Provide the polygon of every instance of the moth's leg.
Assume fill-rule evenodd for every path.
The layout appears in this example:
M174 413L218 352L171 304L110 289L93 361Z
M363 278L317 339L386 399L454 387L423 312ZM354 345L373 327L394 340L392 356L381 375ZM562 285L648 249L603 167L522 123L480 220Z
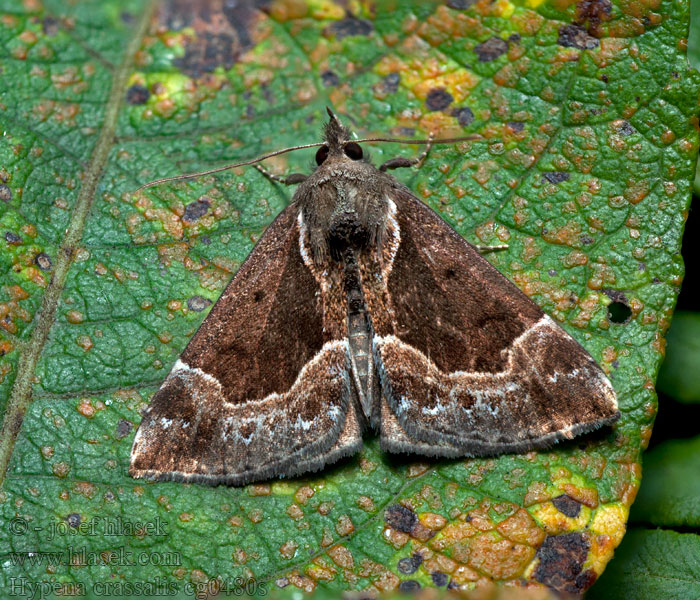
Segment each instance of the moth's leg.
M434 136L431 132L429 135L429 140L423 152L415 158L411 159L400 157L391 159L383 163L378 169L383 172L392 169L415 166L413 165L421 165L432 147L432 141Z
M510 247L506 244L499 245L490 246L480 245L473 245L478 251L479 253L483 254L494 251L500 250L504 250Z
M286 185L292 185L300 183L307 179L306 175L299 173L293 173L285 177L281 177L270 172L260 165L256 163L255 167L264 175L270 179L279 183Z

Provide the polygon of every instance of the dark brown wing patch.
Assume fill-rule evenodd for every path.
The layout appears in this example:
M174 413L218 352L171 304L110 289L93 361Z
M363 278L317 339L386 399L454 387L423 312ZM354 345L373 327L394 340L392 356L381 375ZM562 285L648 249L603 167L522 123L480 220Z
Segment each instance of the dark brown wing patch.
M406 191L398 191L395 196L401 239L387 284L394 316L392 331L385 324L375 331L373 349L386 401L394 419L382 418L381 443L389 451L413 451L440 456L484 455L538 448L612 422L619 416L615 394L609 381L590 355L437 215Z

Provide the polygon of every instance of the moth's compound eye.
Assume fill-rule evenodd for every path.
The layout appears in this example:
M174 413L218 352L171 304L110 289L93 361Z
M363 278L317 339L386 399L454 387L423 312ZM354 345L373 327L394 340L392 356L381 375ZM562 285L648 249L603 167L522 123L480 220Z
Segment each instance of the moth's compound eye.
M347 156L353 160L358 160L362 159L363 155L362 149L360 145L354 142L350 142L344 145L344 151Z
M325 146L325 145L320 147L316 154L315 158L317 165L321 165L326 159L328 156L329 150L328 146Z

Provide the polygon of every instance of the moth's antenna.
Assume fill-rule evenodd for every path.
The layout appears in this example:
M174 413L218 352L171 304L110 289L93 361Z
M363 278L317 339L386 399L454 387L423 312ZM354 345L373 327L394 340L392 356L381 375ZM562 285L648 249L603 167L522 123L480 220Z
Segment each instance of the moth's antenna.
M236 167L254 164L268 158L292 151L309 148L323 146L325 142L308 144L291 147L271 152L249 160L227 165L213 169L200 172L179 175L155 180L145 184L133 191L135 193L143 189L167 182L194 178L219 172L231 169Z
M387 142L409 144L441 144L456 143L464 141L470 141L484 139L483 136L476 134L472 136L454 138L432 139L420 139L416 140L396 138L368 138L352 140L357 143L372 142Z

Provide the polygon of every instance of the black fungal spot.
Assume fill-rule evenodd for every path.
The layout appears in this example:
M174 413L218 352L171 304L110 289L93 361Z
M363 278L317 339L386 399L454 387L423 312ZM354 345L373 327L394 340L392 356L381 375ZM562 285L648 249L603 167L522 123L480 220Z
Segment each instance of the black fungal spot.
M465 127L471 124L474 120L474 114L472 110L468 107L460 107L456 108L452 111L452 115L456 117L460 126Z
M136 20L135 16L131 13L126 11L123 11L120 15L120 17L123 23L127 25L134 25L136 21Z
M110 502L114 501L116 497L115 498L115 494L110 490L107 490L104 494L103 496L105 500L105 501Z
M521 40L521 35L516 33L509 36L508 41L514 43L519 43Z
M508 43L502 39L497 37L493 37L488 40L478 45L474 49L480 62L489 62L503 55L508 50Z
M415 573L418 568L419 568L423 561L423 557L419 553L414 553L412 556L403 558L398 561L397 566L398 571L403 574L409 575Z
M145 104L148 100L150 96L150 92L146 87L136 84L134 84L127 89L126 96L126 100L128 104L135 105L141 105Z
M322 84L326 87L333 87L339 85L340 81L336 73L330 70L322 72L321 76Z
M6 241L10 244L15 245L21 244L21 238L16 233L8 231L7 233L6 231L4 236Z
M534 575L535 579L541 583L561 593L575 593L582 591L580 587L583 581L579 582L579 577L582 573L582 567L586 560L590 544L583 534L578 532L574 532L555 536L548 536L538 549L536 555L540 560Z
M389 74L384 78L383 83L384 88L387 93L395 93L398 89L401 78L399 73L394 72Z
M627 136L637 133L637 131L627 120L621 120L616 123L616 127L619 134L626 137Z
M115 434L115 438L119 440L123 439L125 437L130 433L133 428L133 423L125 419L121 419L117 424Z
M565 47L571 47L579 49L591 49L599 46L599 40L591 35L583 28L577 25L564 25L559 30L558 44Z
M67 516L65 520L71 528L77 528L80 526L81 522L81 517L79 513L72 513L68 515Z
M605 83L608 83L609 81L609 79L607 75L606 74L602 74L601 76L601 80Z
M542 178L549 182L553 184L557 184L561 183L570 179L570 174L567 172L558 171L549 172L543 173Z
M584 235L586 234L580 236L580 240L581 244L585 245L589 245L593 243L595 241L588 235Z
M205 235L201 235L199 238L199 242L204 245L209 245L211 242L211 240L209 236Z
M211 204L211 200L204 196L189 204L185 207L185 211L182 220L186 223L191 223L199 219L207 213Z
M56 18L52 17L45 17L42 21L42 30L45 35L50 36L54 36L58 32L59 26L59 22Z
M327 31L335 35L339 40L349 36L356 36L360 35L365 36L369 36L372 32L374 28L372 22L362 19L360 19L350 16L338 21L337 21L328 27Z
M581 510L581 504L577 501L566 494L563 494L551 500L556 509L563 514L571 518L576 518L579 514Z
M9 202L12 198L12 194L11 190L8 185L0 184L0 200L4 201L5 202Z
M587 25L589 33L600 37L603 32L600 29L601 21L608 20L612 10L612 5L611 0L579 0L577 4L576 19L576 23L580 25Z
M476 0L448 0L447 6L456 10L465 10L474 4L475 4Z
M454 100L450 93L442 88L436 88L429 91L426 100L426 107L431 111L440 111L446 109Z
M51 270L52 266L52 262L49 256L42 252L37 255L34 260L34 263L38 266L40 270L47 272Z
M405 594L414 594L418 593L421 588L421 586L419 582L415 580L403 580L399 585L399 591Z
M201 312L207 308L208 306L212 304L212 301L197 295L196 295L187 299L187 304L189 309L195 312Z
M446 586L448 582L448 577L445 573L439 572L434 572L430 575L434 584L439 587Z
M606 289L601 290L612 300L611 304L608 307L608 315L611 322L618 324L624 324L630 321L632 313L631 309L629 306L629 301L624 293L618 290Z
M524 123L520 122L513 121L509 121L508 123L507 121L507 126L512 130L516 132L520 132L523 131L524 127Z
M385 522L395 530L405 533L410 533L418 521L417 515L411 510L399 504L394 504L385 510Z

